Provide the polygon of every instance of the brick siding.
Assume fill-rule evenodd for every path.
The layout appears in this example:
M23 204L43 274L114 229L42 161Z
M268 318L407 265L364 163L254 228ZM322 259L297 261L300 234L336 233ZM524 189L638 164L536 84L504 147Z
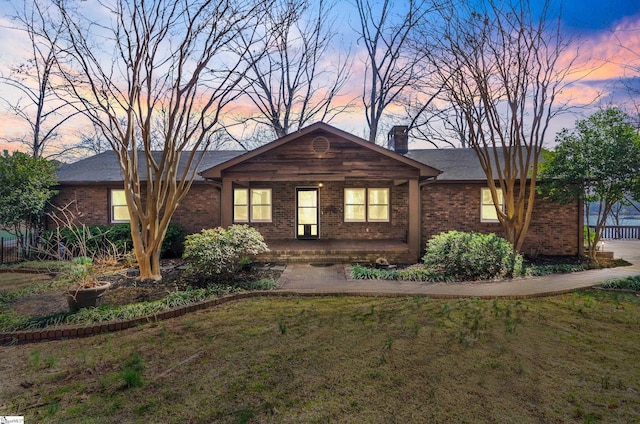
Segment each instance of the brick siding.
M193 184L190 191L178 207L172 218L172 223L176 224L187 233L194 233L206 228L213 228L220 225L220 190L210 184ZM110 225L109 196L110 190L123 188L119 186L107 186L85 185L67 186L59 187L59 193L53 200L53 204L59 207L70 205L70 210L77 213L78 223L89 225ZM48 224L50 228L54 224L49 220Z
M408 224L408 184L394 185L393 181L353 181L327 181L319 191L320 221L320 235L321 239L380 240L395 240L406 241ZM421 189L422 213L422 247L435 234L450 230L503 233L500 223L484 223L480 221L480 194L483 183L435 183L426 185ZM581 212L577 202L565 205L550 202L537 198L532 220L523 249L524 254L578 255L579 216ZM300 187L318 187L318 181L252 183L251 187L272 188L272 223L251 223L268 240L295 239L295 188ZM208 184L194 184L171 220L188 233L198 232L204 228L213 228L220 225L220 189ZM391 195L391 223L344 222L344 187L384 188L389 187ZM62 206L75 201L80 212L80 221L87 225L109 224L108 190L120 187L79 185L60 187L60 193L54 200L55 204Z
M422 205L422 247L434 235L445 231L454 230L470 232L495 233L504 237L503 229L499 223L480 222L481 188L487 185L480 183L467 183L439 184L435 183L424 186L421 193ZM540 254L551 255L575 255L579 254L578 247L579 223L580 209L577 201L566 205L550 202L536 197L532 219L521 253L532 255Z
M393 186L393 181L366 181L333 181L323 182L323 187L319 188L320 238L324 239L379 240L385 240L389 239L405 241L408 221L408 185ZM318 182L303 181L299 182L252 183L250 188L272 188L272 223L250 223L268 240L283 240L295 238L296 208L296 188L318 187ZM391 200L391 222L344 222L344 187L363 188L389 188Z

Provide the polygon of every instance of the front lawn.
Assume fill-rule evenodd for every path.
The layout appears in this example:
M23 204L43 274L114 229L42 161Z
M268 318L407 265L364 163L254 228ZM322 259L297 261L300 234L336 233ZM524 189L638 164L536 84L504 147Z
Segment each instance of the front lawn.
M436 300L415 297L393 298L267 298L238 301L208 310L122 332L88 338L2 348L0 399L0 414L25 415L25 422L106 423L134 422L279 423L319 422L374 423L397 422L552 422L579 423L590 422L625 423L637 421L640 411L640 345L636 338L640 323L640 299L634 294L605 292L593 290L544 299L483 301L474 299Z

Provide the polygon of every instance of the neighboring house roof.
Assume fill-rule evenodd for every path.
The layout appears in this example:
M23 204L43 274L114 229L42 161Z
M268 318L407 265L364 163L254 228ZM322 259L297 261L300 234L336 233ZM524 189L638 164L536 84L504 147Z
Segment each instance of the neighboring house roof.
M117 183L122 182L122 173L116 155L113 151L108 151L61 167L57 172L58 182L61 184L84 184ZM244 153L243 151L215 150L215 151L206 151L198 168L198 172L208 169L218 164L229 160ZM180 173L186 165L187 154L181 155L181 163L178 168ZM142 180L145 180L146 172L140 165L139 174ZM159 159L162 151L154 151L153 156ZM204 180L198 173L194 181L200 181Z

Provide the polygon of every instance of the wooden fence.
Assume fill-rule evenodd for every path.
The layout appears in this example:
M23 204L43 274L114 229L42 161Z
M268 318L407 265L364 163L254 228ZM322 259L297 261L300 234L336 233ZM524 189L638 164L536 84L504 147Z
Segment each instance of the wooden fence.
M640 240L640 226L604 226L603 232L602 239L607 240ZM590 226L591 231L595 229L595 226Z

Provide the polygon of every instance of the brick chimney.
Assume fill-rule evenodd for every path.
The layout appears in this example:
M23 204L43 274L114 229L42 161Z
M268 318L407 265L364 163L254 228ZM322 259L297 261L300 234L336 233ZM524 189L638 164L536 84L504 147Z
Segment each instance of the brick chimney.
M408 151L408 126L393 126L388 134L388 149L400 154L406 154Z

